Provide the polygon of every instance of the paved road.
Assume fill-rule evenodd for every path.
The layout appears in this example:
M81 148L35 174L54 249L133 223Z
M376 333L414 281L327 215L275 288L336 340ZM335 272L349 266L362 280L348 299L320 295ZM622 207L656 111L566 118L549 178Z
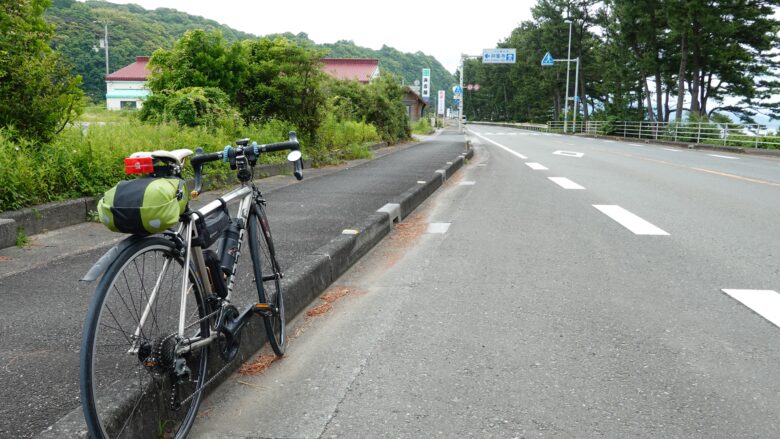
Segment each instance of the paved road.
M777 343L780 235L776 233L780 208L780 160L528 133L510 129L470 125L476 145L476 157L461 173L334 286L331 298L345 294L323 315L299 319L286 358L258 374L236 374L205 402L193 438L281 437L516 437L761 438L780 437L780 347Z
M83 320L94 285L79 283L79 279L109 246L121 236L107 232L100 224L84 224L35 237L33 246L30 250L8 249L0 250L0 293L7 311L0 321L0 420L0 438L31 437L80 405L78 394L78 356ZM392 153L368 162L363 161L332 171L312 170L302 182L291 184L292 177L275 178L263 183L268 203L268 213L281 262L289 268L317 248L339 235L343 229L352 228L395 196L416 185L418 180L429 178L448 161L454 160L464 149L463 136L450 130L415 146L394 148Z

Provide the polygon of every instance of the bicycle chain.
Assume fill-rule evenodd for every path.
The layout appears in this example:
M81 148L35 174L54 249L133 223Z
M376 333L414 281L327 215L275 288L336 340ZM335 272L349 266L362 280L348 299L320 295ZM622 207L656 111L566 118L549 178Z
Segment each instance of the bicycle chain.
M171 391L170 406L172 410L177 410L182 406L191 400L197 395L198 395L209 385L222 374L233 361L228 362L206 382L190 395L179 403L176 405L176 392L177 386L173 384ZM220 313L225 308L221 307L219 309L196 321L185 327L189 328ZM168 339L173 336L177 335L177 332L166 337L161 341L160 346Z

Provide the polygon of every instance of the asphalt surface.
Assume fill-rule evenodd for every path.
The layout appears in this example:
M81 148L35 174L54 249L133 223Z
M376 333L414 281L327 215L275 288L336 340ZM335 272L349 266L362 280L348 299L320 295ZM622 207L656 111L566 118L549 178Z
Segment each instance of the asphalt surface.
M286 357L259 373L237 373L205 401L192 438L322 437L673 438L780 438L780 347L776 342L780 320L770 321L771 309L748 307L722 290L755 289L777 299L780 284L778 220L780 212L780 160L721 153L529 133L511 129L470 125L476 158L335 284L330 293L332 309L297 319ZM622 216L610 217L594 206L618 206L634 214L634 223Z
M32 237L32 243L28 249L0 249L0 295L9 311L0 323L0 438L32 437L81 404L78 397L78 356L83 320L94 285L78 282L81 277L106 249L123 236L108 232L99 224L88 223ZM445 131L440 135L424 139L422 143L386 149L375 160L354 162L334 169L305 170L303 182L294 183L292 177L275 177L261 183L268 202L267 210L282 267L290 267L317 248L341 234L342 230L353 227L387 202L432 174L464 151L464 137L452 131ZM217 194L202 196L204 203Z

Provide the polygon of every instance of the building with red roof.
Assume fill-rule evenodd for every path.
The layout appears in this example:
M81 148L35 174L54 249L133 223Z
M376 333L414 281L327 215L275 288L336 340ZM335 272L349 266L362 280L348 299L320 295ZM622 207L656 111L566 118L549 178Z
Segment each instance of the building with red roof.
M379 77L379 59L357 58L322 58L324 72L338 80L356 80L362 83L368 83L375 78Z
M143 101L150 93L146 85L150 72L147 67L150 57L148 56L137 56L135 62L116 71L110 74L105 77L107 86L106 105L109 110L132 109L137 109L142 107Z

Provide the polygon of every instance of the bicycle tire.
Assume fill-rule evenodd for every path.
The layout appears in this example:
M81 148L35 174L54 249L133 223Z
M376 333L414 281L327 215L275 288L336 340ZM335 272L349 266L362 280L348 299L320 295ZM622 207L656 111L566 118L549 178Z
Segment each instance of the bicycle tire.
M250 253L253 261L254 275L260 303L267 303L275 307L277 311L271 315L263 315L264 324L268 340L273 350L277 356L283 356L286 346L285 310L281 282L281 270L276 257L271 234L264 208L261 204L256 204L249 216L249 235ZM266 279L271 276L270 280L262 280L265 273Z
M181 357L191 373L187 380L175 379L165 363L173 363L169 341L177 333L184 260L172 242L162 237L156 236L134 243L117 256L103 276L92 299L84 326L80 360L80 390L84 415L91 437L99 439L140 437L185 438L194 421L203 395L202 390L208 370L208 345ZM198 334L207 337L211 331L202 286L190 265L189 272L191 291L187 299L185 336ZM133 335L155 283L159 277L161 287L138 338ZM131 353L134 338L138 340L138 352ZM167 269L162 272L166 260L170 261ZM172 407L176 399L180 407Z

